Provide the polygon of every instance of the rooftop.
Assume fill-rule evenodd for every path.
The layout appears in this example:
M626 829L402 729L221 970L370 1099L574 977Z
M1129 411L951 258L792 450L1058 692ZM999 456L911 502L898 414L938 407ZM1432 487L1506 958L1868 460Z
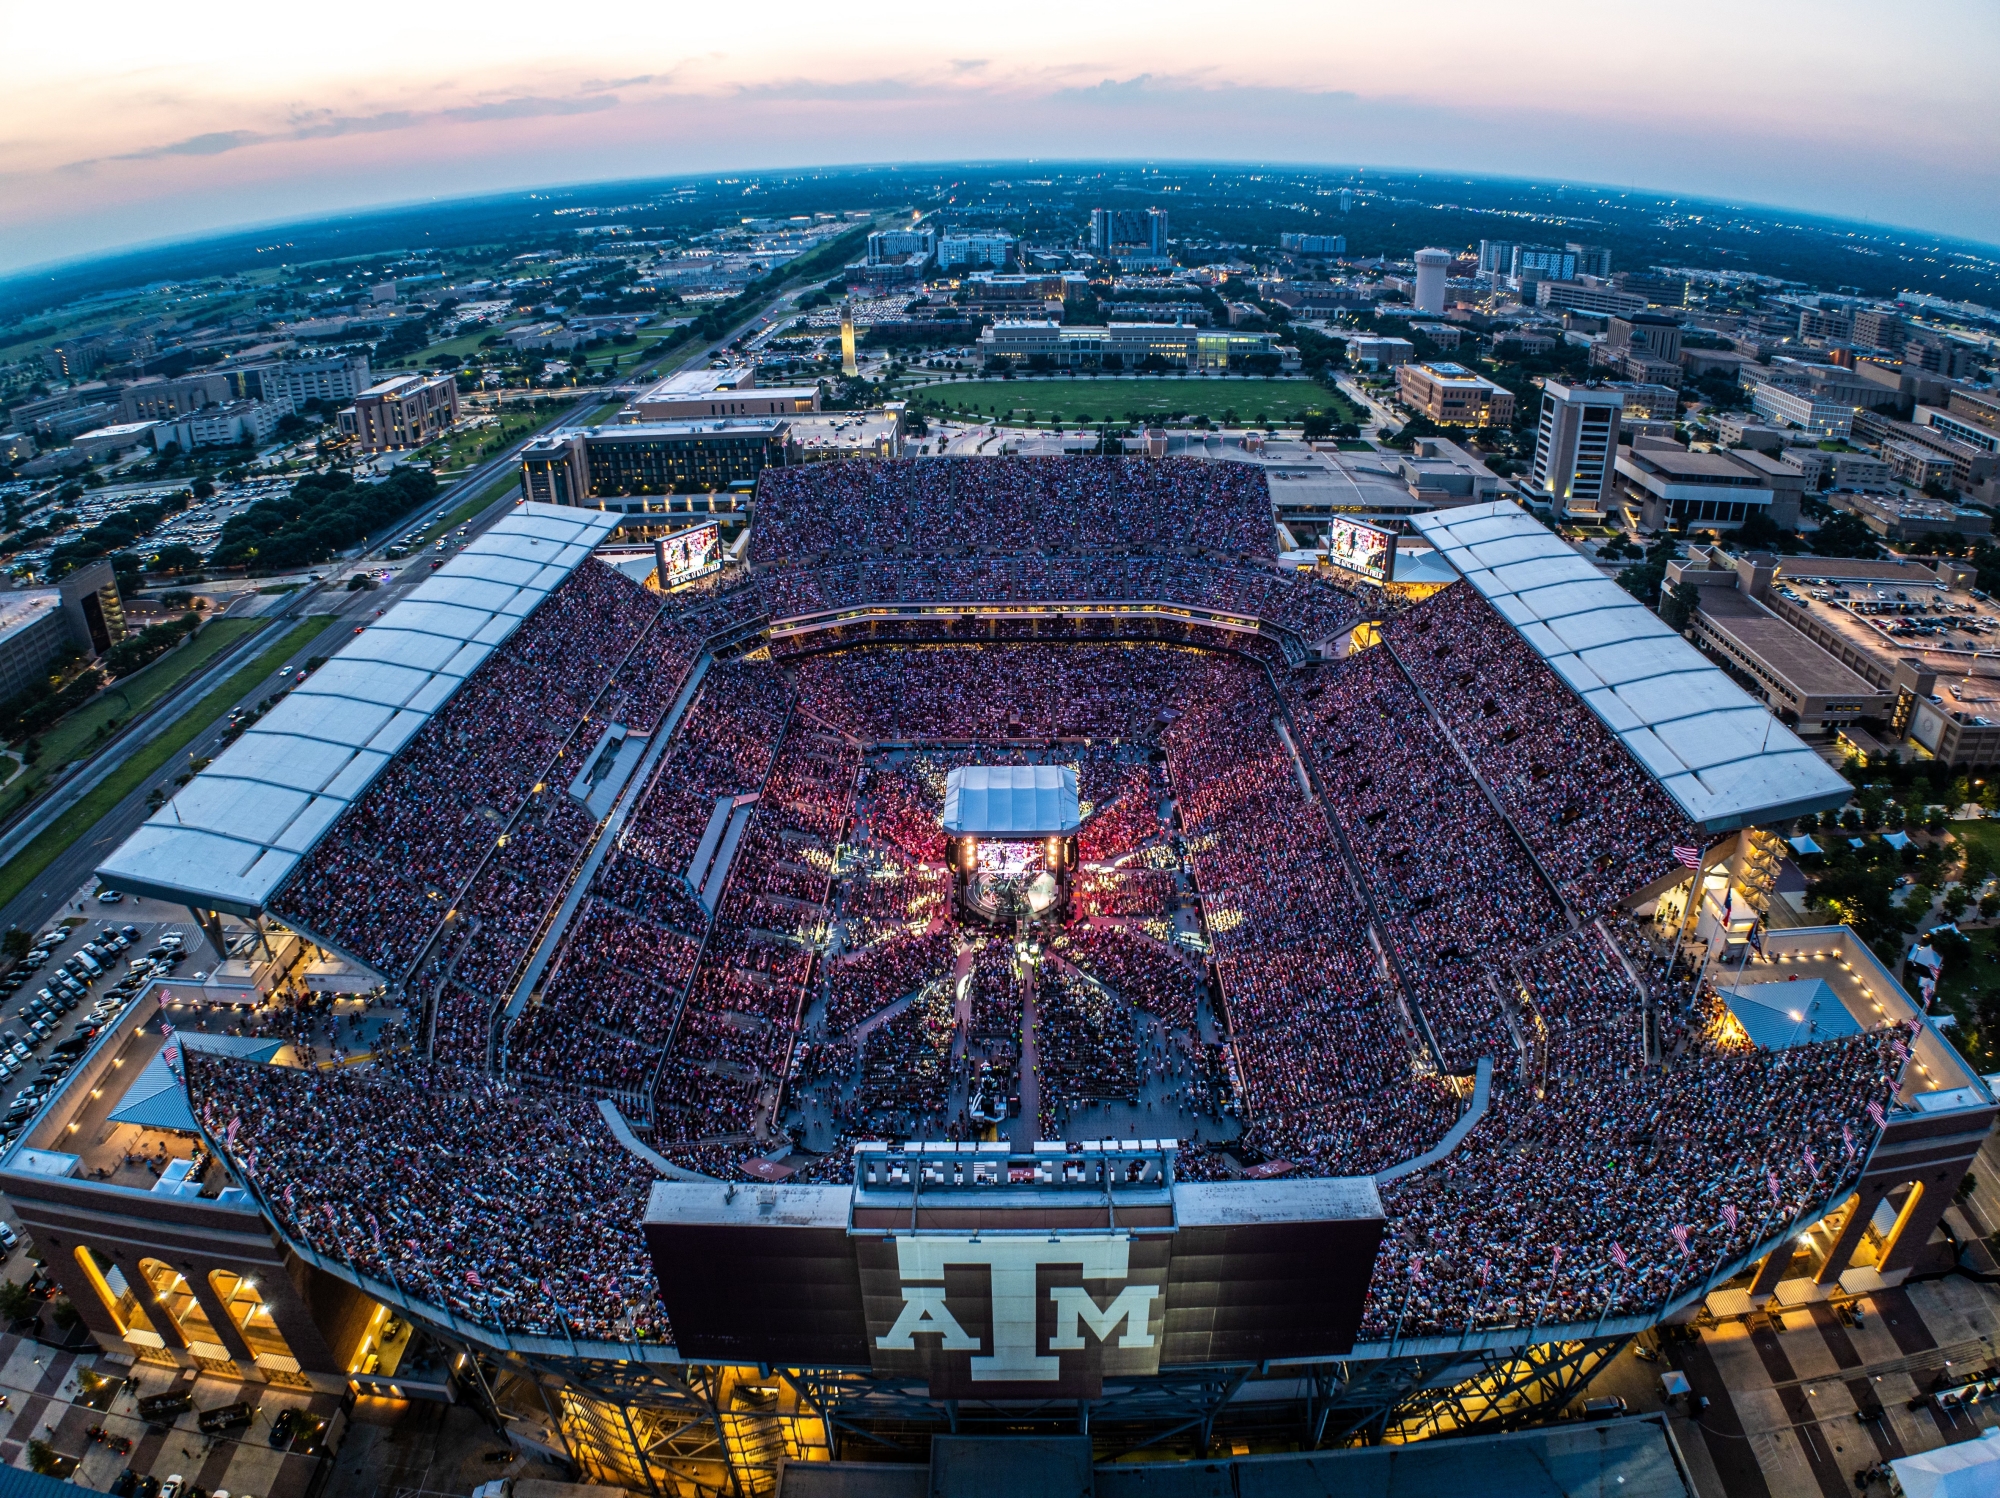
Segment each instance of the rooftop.
M61 605L60 593L54 589L33 589L0 594L0 641L4 641L19 633Z
M1781 619L1733 587L1702 588L1699 609L1711 627L1742 645L1746 651L1764 662L1800 693L1815 696L1876 696L1878 689Z
M1696 824L1717 831L1844 804L1852 790L1846 781L1719 669L1623 589L1510 500L1417 515L1411 523L1508 620L1655 777Z
M346 645L231 745L106 859L97 871L107 887L251 917L347 808L478 667L619 522L616 513L523 503Z
M729 366L720 368L683 370L649 387L638 399L653 401L696 398L722 391L755 388L754 370L747 366Z
M947 780L942 825L944 832L955 835L1036 837L1068 834L1080 828L1078 779L1074 767L1029 764L1025 766L967 766L950 771Z

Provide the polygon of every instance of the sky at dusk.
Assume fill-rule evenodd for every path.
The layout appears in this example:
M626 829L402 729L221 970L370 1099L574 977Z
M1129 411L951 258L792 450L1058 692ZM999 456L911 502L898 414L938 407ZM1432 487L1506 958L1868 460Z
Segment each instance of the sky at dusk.
M1118 158L1377 166L1572 180L1788 207L2000 243L2000 5L1988 0L1651 5L1314 3L1086 5L1023 0L1001 7L877 0L868 5L595 3L577 6L278 7L214 0L182 12L109 0L86 7L0 5L0 50L11 63L0 99L0 273L132 244L395 203L594 180L872 162Z

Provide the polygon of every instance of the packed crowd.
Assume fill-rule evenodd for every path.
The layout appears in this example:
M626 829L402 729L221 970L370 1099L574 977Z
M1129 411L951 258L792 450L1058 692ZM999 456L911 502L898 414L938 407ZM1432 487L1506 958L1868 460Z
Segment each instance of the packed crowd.
M570 1095L523 1089L405 1056L380 1058L370 1067L316 1073L188 1053L189 1091L203 1126L286 1234L404 1296L413 1296L490 1327L526 1335L656 1341L671 1338L639 1227L654 1174L617 1143L590 1102ZM340 1120L342 1148L328 1148L327 1123Z
M817 717L866 742L971 741L1150 738L1157 734L1160 712L1183 695L1188 678L1206 657L1199 652L1157 646L1096 644L1057 646L1025 644L998 646L947 645L845 650L805 658L795 669L801 703Z
M1191 965L1150 939L1116 926L1080 922L1072 924L1054 943L1052 949L1077 968L1100 981L1130 1006L1152 1014L1171 1030L1199 1038L1198 1010L1202 985Z
M1696 841L1684 814L1600 720L1470 585L1459 584L1434 595L1384 629L1389 646L1429 699L1567 899L1585 915L1596 915L1621 896L1673 869L1672 847Z
M625 653L647 628L659 606L656 596L593 558L565 579L434 715L305 859L271 904L274 913L353 955L392 979L402 979L536 785L548 781L559 750L576 734Z
M1310 571L1282 571L1262 562L1148 557L1072 557L1032 549L1021 555L909 558L838 563L807 570L788 568L763 577L759 583L763 605L774 619L803 617L867 605L898 603L954 604L1085 603L1169 604L1268 623L1313 644L1333 638L1362 618L1380 612L1380 596L1346 588Z
M1292 713L1394 953L1402 976L1422 1007L1443 1068L1465 1074L1485 1055L1500 1063L1515 1050L1499 993L1486 974L1494 961L1557 936L1565 927L1562 912L1506 823L1496 814L1386 650L1374 649L1349 657L1325 689L1293 694Z
M954 940L948 930L940 929L922 934L901 934L830 964L826 993L825 1024L828 1033L840 1035L924 984L938 980L950 971L954 958Z
M862 461L765 469L759 481L751 557L758 565L795 564L811 558L910 550L950 554L973 548L999 552L1087 554L1145 549L1271 556L1274 530L1268 482L1257 465L1118 457L1045 459L985 457L958 461Z
M1039 1085L1041 1138L1061 1138L1073 1111L1086 1104L1108 1101L1137 1103L1142 1085L1135 1022L1129 1005L1062 962L1044 962L1035 983L1035 1058Z
M1165 733L1169 777L1179 799L1192 872L1200 889L1244 1093L1247 1146L1316 1174L1347 1175L1371 1172L1430 1149L1456 1119L1459 1106L1450 1091L1421 1065L1422 1051L1369 935L1365 909L1329 824L1304 798L1285 747L1272 724L1276 703L1263 672L1240 661L1212 657L1189 693L1186 711Z
M1128 767L1120 782L1104 801L1091 796L1092 810L1084 822L1078 838L1079 861L1086 864L1111 862L1160 834L1161 790L1150 765Z

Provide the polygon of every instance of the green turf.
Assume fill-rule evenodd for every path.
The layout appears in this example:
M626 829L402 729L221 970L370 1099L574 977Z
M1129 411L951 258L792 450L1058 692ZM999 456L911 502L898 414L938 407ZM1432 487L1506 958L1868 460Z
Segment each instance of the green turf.
M142 748L52 824L0 870L0 906L22 892L65 849L221 717L254 686L266 678L310 640L346 623L336 616L314 616L297 623L208 693L184 716L156 740Z
M1298 379L1250 379L1164 376L1136 378L1075 378L988 380L930 385L910 392L910 399L927 409L973 413L1019 425L1047 425L1056 420L1069 425L1126 420L1129 412L1144 420L1186 415L1221 421L1230 412L1240 424L1266 420L1292 424L1309 414L1325 414L1337 420L1352 419L1350 403L1313 380Z
M37 791L54 771L91 751L98 742L98 730L114 717L123 725L214 661L230 647L265 626L267 621L252 619L217 619L205 624L189 644L180 645L143 669L122 679L40 736L42 749L38 761L0 797L0 818L9 815Z
M435 471L441 474L468 468L491 457L548 420L548 413L528 409L503 413L496 424L453 433L423 450L422 455L431 461Z

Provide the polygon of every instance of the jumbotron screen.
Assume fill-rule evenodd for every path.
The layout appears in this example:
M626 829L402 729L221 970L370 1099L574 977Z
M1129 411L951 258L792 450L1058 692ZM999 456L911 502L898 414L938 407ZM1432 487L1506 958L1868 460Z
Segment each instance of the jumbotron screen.
M1328 559L1332 564L1383 583L1390 581L1393 576L1397 537L1394 532L1340 517L1332 517L1329 524Z
M714 572L721 567L719 522L711 521L663 538L656 544L660 588L669 590Z

